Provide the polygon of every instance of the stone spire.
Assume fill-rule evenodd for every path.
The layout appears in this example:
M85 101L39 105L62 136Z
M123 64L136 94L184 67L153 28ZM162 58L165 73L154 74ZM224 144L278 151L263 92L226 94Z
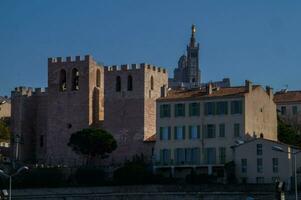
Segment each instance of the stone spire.
M196 44L195 39L195 35L196 29L194 23L191 28L191 34L190 43L190 47L195 47L195 42Z

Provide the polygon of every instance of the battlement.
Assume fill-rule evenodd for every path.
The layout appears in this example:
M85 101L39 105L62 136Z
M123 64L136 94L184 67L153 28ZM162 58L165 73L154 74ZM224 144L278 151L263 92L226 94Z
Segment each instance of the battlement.
M47 93L48 92L48 88L36 88L20 86L21 87L16 87L12 92L12 96L15 95L27 96L38 95L42 95Z
M105 66L104 69L107 72L123 71L140 70L151 70L159 72L166 73L166 69L165 68L157 67L153 65L144 63L140 63L142 64L127 64L119 65Z
M92 56L88 55L85 55L83 59L81 56L75 56L73 59L71 56L65 57L67 58L58 57L54 57L48 58L48 62L49 64L56 63L68 63L85 62L89 62L87 61L92 60Z

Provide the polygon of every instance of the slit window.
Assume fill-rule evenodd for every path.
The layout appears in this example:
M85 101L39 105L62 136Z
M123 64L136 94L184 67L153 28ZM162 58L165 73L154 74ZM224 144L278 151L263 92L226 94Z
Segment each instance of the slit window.
M66 91L67 87L66 80L66 72L63 68L60 72L60 82L59 87L60 91Z
M72 90L79 90L79 73L78 69L74 68L72 71Z

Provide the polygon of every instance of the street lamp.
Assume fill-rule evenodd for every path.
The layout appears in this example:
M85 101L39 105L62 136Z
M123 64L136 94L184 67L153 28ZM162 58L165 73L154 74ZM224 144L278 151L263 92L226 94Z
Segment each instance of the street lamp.
M286 153L290 154L294 156L294 174L295 190L295 199L298 200L297 182L297 175L296 160L296 154L300 153L301 151L297 151L293 152L284 151L282 147L278 146L272 146L272 150L278 151L279 152Z
M19 168L15 173L10 175L5 173L4 171L0 169L0 174L7 178L9 178L9 200L11 200L11 196L12 192L11 194L12 184L12 177L16 176L17 175L23 171L23 170L27 170L30 169L26 166L22 166L24 167Z

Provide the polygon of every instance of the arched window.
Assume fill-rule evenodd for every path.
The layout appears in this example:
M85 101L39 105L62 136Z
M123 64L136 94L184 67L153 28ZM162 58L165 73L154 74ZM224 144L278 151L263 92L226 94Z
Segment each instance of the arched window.
M121 78L122 77L118 76L116 78L116 91L119 92L121 91Z
M72 71L72 90L79 90L79 72L75 67Z
M155 89L154 88L154 83L153 76L151 76L150 82L151 90Z
M61 91L65 91L67 89L66 78L66 72L63 68L60 72L59 83L59 90Z
M100 87L100 81L101 77L99 76L101 76L100 71L101 70L97 69L96 78L96 86L99 87Z
M131 75L129 75L128 78L127 87L128 91L132 91L133 89L133 80Z

